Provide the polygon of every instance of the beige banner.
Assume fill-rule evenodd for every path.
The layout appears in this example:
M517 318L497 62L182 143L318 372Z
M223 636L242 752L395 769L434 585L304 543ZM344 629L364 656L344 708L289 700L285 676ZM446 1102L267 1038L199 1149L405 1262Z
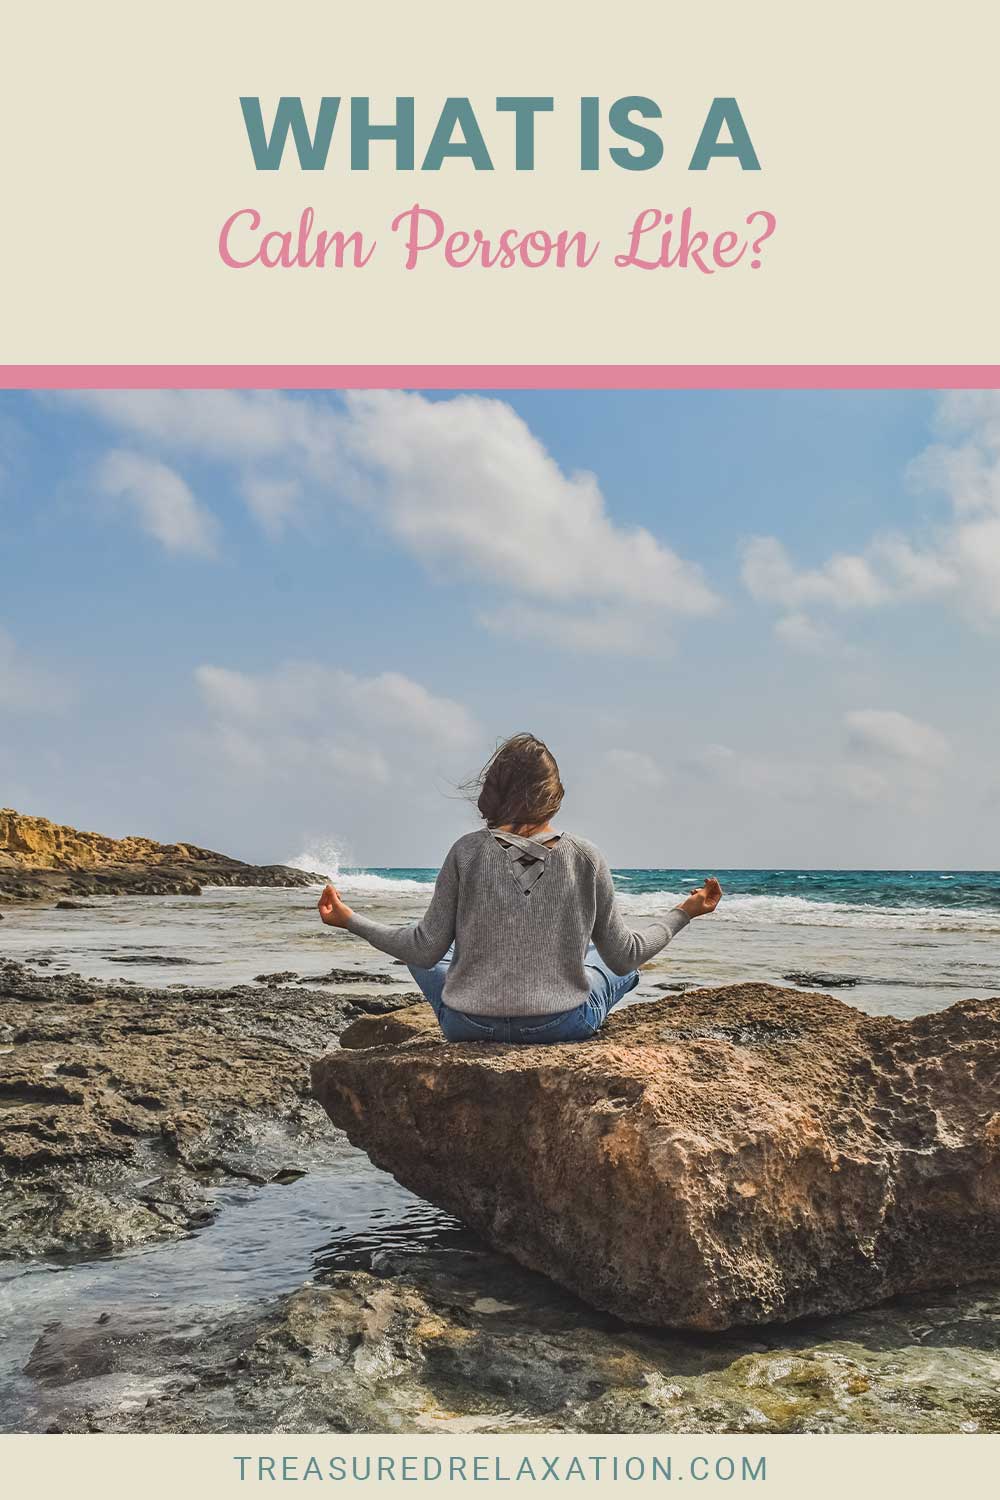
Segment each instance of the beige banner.
M916 6L906 0L847 0L825 8L784 0L681 6L646 0L619 8L586 0L512 0L497 8L450 0L351 6L306 0L284 8L266 0L176 0L167 8L121 0L60 1L9 8L5 24L0 126L4 163L4 231L0 241L0 363L994 363L1000 355L994 261L1000 218L994 166L996 56L1000 50L1000 9L982 0ZM260 96L268 124L279 94L298 95L312 112L322 96L369 96L374 120L391 119L397 94L415 98L417 171L396 172L390 143L374 142L370 172L348 171L349 110L344 102L325 171L302 172L292 158L275 173L255 170L239 105L241 94ZM601 247L589 267L452 268L433 250L408 272L394 217L418 203L438 213L446 232L582 231ZM650 270L615 266L636 215L647 209L680 218L686 207L707 234L743 232L754 211L773 213L775 225L758 258L707 274L694 263ZM326 232L357 230L377 246L366 267L227 268L217 248L224 220L247 207L260 214L260 230L295 233L307 207ZM579 171L579 98L639 94L660 103L664 161L651 172L622 171L608 160L606 130L600 171ZM419 169L446 96L468 96L495 164L492 172L447 160L437 173ZM762 168L745 172L731 159L694 173L687 166L713 97L737 97ZM552 95L556 109L538 120L536 170L515 171L513 117L496 112L498 95ZM237 259L250 254L248 233L237 236Z
M969 1500L995 1496L1000 1437L964 1436L869 1437L865 1436L709 1437L448 1437L279 1436L104 1436L8 1437L0 1439L0 1456L6 1492L10 1497L72 1495L82 1500L176 1500L176 1496L255 1500L262 1496L412 1494L524 1496L563 1494L645 1497L672 1493L679 1483L695 1494L756 1496L771 1500L842 1500L902 1494L909 1500L935 1500L958 1489Z

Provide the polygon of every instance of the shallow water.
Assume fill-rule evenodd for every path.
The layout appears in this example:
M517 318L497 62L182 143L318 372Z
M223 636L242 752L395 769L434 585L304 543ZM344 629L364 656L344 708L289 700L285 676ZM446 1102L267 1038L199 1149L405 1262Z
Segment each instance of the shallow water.
M21 1373L36 1341L46 1327L60 1320L73 1326L96 1323L103 1313L134 1314L153 1325L164 1314L178 1330L295 1290L319 1271L369 1268L373 1252L472 1244L472 1238L459 1222L406 1191L345 1142L331 1140L330 1167L285 1185L218 1190L219 1215L210 1226L190 1236L99 1259L80 1261L0 1262L0 1431L32 1431L45 1426L54 1400ZM118 1377L88 1382L57 1392L59 1409L107 1397Z
M129 1413L184 1380L187 1345L211 1347L219 1321L261 1311L264 1304L334 1270L370 1269L375 1252L475 1249L477 1240L455 1220L407 1192L344 1142L332 1147L329 1167L287 1186L219 1190L219 1218L190 1237L106 1258L72 1263L0 1263L0 1432L61 1431L88 1411ZM703 1336L623 1329L619 1335L540 1333L540 1345L569 1369L592 1362L597 1376L608 1370L597 1344L607 1338L606 1361L644 1359L646 1386L628 1397L618 1416L601 1414L599 1430L630 1430L638 1407L645 1431L997 1432L1000 1428L1000 1289L973 1287L899 1302L837 1318ZM68 1344L69 1358L83 1348L80 1372L47 1385L22 1373L39 1336L59 1322L85 1333L83 1345ZM121 1342L145 1333L153 1337L154 1364L141 1356L102 1371L93 1332L110 1317ZM518 1404L496 1416L503 1403L491 1385L491 1416L470 1417L470 1431L524 1426L528 1415ZM228 1430L232 1409L208 1388L193 1407L210 1430ZM501 1373L520 1370L526 1355L523 1333L514 1332L508 1354L496 1329L492 1357Z

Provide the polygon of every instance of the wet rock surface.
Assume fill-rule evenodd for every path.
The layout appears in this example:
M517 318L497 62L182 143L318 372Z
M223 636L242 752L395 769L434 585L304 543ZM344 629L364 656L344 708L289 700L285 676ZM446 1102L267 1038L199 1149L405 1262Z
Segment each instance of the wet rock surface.
M154 988L35 974L15 963L0 961L0 1256L95 1255L189 1232L213 1217L213 1188L224 1182L266 1183L306 1169L329 1152L330 1126L309 1092L308 1061L370 1004L407 1004L408 994L344 995L301 988Z
M372 1270L323 1275L288 1297L207 1320L120 1316L50 1326L38 1341L27 1363L40 1427L51 1432L532 1432L631 1433L988 1432L1000 1428L1000 1292L984 1288L897 1304L830 1323L801 1324L777 1334L759 1330L695 1339L630 1327L581 1303L543 1278L485 1250L374 1256Z
M1000 1000L969 1000L912 1021L865 1015L832 996L742 984L630 1007L588 1043L557 1047L454 1046L430 1035L426 1013L360 1020L344 1038L344 1048L314 1063L313 1090L348 1138L406 1187L463 1220L494 1246L609 1312L639 1323L706 1330L848 1311L903 1293L1000 1278Z
M821 985L824 989L835 988L852 988L864 982L863 978L859 975L809 971L793 971L786 973L782 976L787 982L802 986L808 986Z
M255 866L219 857L215 860L206 860L198 864L110 864L99 869L42 869L0 865L0 900L9 903L52 903L63 909L72 909L82 903L66 904L61 898L85 896L154 895L200 895L205 886L302 887L314 885L321 877L281 865Z

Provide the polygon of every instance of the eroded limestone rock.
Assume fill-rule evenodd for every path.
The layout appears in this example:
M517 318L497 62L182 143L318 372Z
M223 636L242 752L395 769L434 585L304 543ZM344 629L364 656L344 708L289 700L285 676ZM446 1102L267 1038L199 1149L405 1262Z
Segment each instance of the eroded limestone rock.
M710 1330L869 1307L890 1295L1000 1277L1000 1000L969 1000L912 1021L868 1016L831 997L748 983L634 1006L621 1013L590 1043L544 1047L444 1043L430 1031L424 1009L404 1037L410 1012L358 1021L343 1039L350 1044L313 1064L313 1089L335 1124L405 1186L462 1219L490 1243L604 1310L640 1323Z

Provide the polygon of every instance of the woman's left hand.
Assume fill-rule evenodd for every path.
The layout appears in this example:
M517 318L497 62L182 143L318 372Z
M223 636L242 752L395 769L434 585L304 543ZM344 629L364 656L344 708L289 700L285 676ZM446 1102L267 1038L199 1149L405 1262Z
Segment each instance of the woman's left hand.
M353 915L353 911L341 899L337 891L331 884L327 884L324 888L318 903L319 914L324 924L340 928L346 928L349 920Z

